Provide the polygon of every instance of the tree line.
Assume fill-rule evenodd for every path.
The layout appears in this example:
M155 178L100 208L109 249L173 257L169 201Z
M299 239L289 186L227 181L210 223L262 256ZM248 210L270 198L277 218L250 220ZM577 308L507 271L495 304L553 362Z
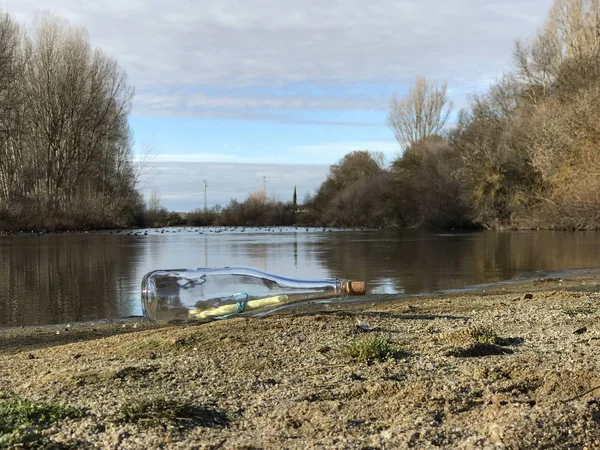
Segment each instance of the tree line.
M513 64L503 76L491 85L486 93L472 96L469 106L453 114L446 84L419 78L406 96L392 99L387 121L402 150L402 154L386 167L381 154L360 150L348 154L330 169L328 177L303 206L309 211L294 216L294 223L320 226L442 228L519 228L596 229L600 226L600 2L596 0L556 0L549 12L544 24L530 41L515 43ZM251 224L251 220L244 222L239 214L234 223Z
M0 14L0 227L7 229L59 228L87 228L129 225L139 220L143 210L143 200L136 188L136 175L131 158L132 138L128 123L133 91L124 71L115 61L100 50L92 48L85 30L71 27L66 23L49 15L42 15L31 28L26 30L8 14Z
M600 3L596 0L556 0L544 24L530 42L516 42L513 67L483 95L474 95L469 106L456 113L456 124L450 128L446 127L451 108L446 86L419 78L406 97L393 100L387 120L404 152L385 169L376 155L365 151L352 152L331 168L330 174L311 200L315 223L331 225L450 228L454 227L594 229L600 227Z
M419 77L406 96L393 97L387 119L403 153L387 166L381 154L360 150L348 154L330 169L328 177L298 211L296 202L282 203L255 192L242 202L233 199L228 205L182 215L169 212L151 199L147 208L136 188L136 176L131 159L132 137L127 124L133 93L122 68L100 50L92 48L85 32L46 15L27 33L6 13L0 17L0 225L18 228L38 227L67 228L143 225L291 225L435 228L537 228L590 229L600 227L600 4L599 0L556 0L541 28L531 41L515 43L513 65L484 94L472 96L469 106L453 113L446 85Z
M145 213L145 226L154 227L190 225L188 226L291 226L303 223L302 218L297 211L297 206L294 201L284 203L268 197L263 190L252 192L243 202L233 199L224 207L218 205L205 209L196 209L188 213L177 213L169 211L156 200L156 194L153 194Z

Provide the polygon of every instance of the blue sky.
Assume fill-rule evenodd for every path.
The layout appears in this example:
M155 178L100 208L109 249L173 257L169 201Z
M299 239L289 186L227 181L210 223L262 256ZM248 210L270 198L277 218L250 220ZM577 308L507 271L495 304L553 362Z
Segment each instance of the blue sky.
M326 176L329 167L350 151L360 149L383 152L389 162L401 152L385 122L392 94L403 95L419 75L448 83L449 94L457 108L467 105L469 94L485 91L488 85L510 67L515 38L529 39L543 22L553 0L255 0L105 0L101 2L76 0L0 0L0 7L28 27L42 8L68 21L71 26L87 28L91 43L115 58L127 72L136 92L130 123L135 139L135 151L138 156L150 149L151 159L140 185L146 195L155 189L167 208L184 211L203 206L198 181L208 179L209 204L225 204L233 196L241 200L262 184L262 177L267 176L267 193L284 201L290 201L294 185L299 185L299 198L316 189Z

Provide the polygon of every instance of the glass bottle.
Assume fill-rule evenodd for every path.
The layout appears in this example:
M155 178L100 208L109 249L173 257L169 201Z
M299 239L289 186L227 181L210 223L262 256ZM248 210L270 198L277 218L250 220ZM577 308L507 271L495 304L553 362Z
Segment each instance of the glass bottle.
M295 302L365 294L365 282L337 279L315 280L300 280L278 276L250 268L237 267L211 268L159 270L150 272L142 278L142 305L145 318L152 321L169 322L190 322L223 319L242 313L252 315Z

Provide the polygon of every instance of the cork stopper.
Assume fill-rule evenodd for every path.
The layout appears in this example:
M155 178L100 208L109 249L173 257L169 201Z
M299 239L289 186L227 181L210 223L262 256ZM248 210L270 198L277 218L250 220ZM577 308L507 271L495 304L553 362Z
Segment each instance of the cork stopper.
M366 291L366 285L364 281L348 281L345 286L345 292L349 295L365 295Z

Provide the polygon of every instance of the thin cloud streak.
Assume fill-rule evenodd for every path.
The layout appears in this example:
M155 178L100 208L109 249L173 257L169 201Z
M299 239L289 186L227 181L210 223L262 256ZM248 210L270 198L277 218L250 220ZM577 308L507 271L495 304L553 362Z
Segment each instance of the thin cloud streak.
M328 120L309 120L301 116L294 115L287 112L275 111L269 113L252 110L240 110L221 108L187 110L158 106L154 108L148 108L140 107L134 108L133 115L136 117L161 117L195 119L213 119L242 120L272 122L281 124L302 125L332 126L339 127L381 127L383 122L353 121L355 122Z
M377 140L373 141L360 141L336 142L307 145L300 145L284 147L279 149L277 156L270 154L247 155L235 148L229 151L213 152L205 152L201 151L191 152L183 147L180 152L174 153L161 152L150 156L151 163L230 163L253 164L267 164L275 162L281 165L294 165L303 164L307 161L337 161L350 152L357 150L367 150L373 152L381 152L389 160L397 156L400 150L396 141ZM139 163L146 156L142 154L136 154L135 158Z
M162 113L173 108L192 113L207 110L217 111L221 109L229 110L260 110L264 109L271 110L370 110L379 111L387 109L390 101L388 97L349 95L335 97L328 95L274 95L267 93L259 96L255 95L251 96L246 93L234 96L226 93L209 95L202 93L192 93L163 90L162 92L141 92L136 95L136 108L143 112Z

